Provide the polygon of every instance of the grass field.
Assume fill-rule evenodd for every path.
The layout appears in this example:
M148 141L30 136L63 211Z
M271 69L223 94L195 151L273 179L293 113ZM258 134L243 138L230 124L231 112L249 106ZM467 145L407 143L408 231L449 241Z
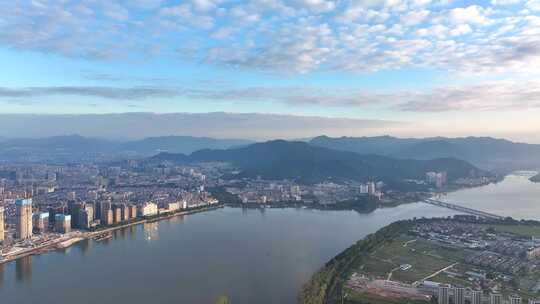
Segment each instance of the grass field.
M436 246L427 242L421 241L408 242L413 239L403 236L392 241L383 244L370 254L369 258L365 260L360 271L380 278L386 278L393 269L392 280L408 283L412 283L422 279L460 260L462 256L457 252ZM404 264L409 264L413 267L407 270L397 269Z
M361 271L363 273L368 273L375 276L379 278L386 278L388 273L397 267L399 267L399 264L392 262L385 261L378 259L374 257L367 257L364 262Z

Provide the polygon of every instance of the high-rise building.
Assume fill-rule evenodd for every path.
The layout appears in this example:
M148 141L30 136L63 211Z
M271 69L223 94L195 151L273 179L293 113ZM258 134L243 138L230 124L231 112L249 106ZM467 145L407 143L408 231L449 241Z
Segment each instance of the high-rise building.
M359 188L360 193L363 194L367 194L368 192L368 184L361 184Z
M93 216L97 219L101 219L102 217L102 206L104 202L102 201L97 201L96 203L95 201L94 209L95 215Z
M0 242L3 242L4 240L4 207L0 206Z
M17 199L15 203L16 207L16 239L30 239L32 236L32 199Z
M89 229L91 226L93 222L94 218L94 209L92 204L85 204L83 208L79 212L79 228L85 229Z
M449 286L447 285L441 285L439 286L438 295L438 304L449 304Z
M66 214L64 213L68 212L68 208L65 206L61 206L57 207L49 207L49 221L54 227L55 219L55 215L58 214Z
M129 208L127 204L120 204L121 215L122 221L128 221L130 217L129 216Z
M101 207L100 205L101 211L101 224L104 225L112 225L113 223L113 217L112 204L109 202L101 202Z
M105 225L112 225L114 222L113 210L111 209L107 209L103 211L102 218L102 224Z
M503 303L502 299L502 295L499 293L491 293L490 296L490 304L501 304Z
M376 186L374 182L370 182L367 184L368 188L368 194L373 195L375 194L376 190Z
M138 211L139 216L144 217L149 216L153 216L158 214L158 209L157 204L151 202L147 202L139 206Z
M60 214L56 214L55 217L55 231L59 233L69 233L71 230L71 215Z
M457 287L453 289L454 295L454 304L465 304L465 288L459 287Z
M471 290L471 299L470 303L473 304L480 304L482 303L482 299L483 293L481 290Z
M129 205L129 215L130 219L135 219L137 216L137 209L136 205Z
M427 172L426 175L426 181L430 184L434 184L437 188L441 188L447 181L447 173L443 171L444 172Z
M47 212L41 212L33 215L33 223L34 231L38 233L43 233L48 231L49 223L49 213Z
M81 228L80 217L81 211L84 209L85 205L84 203L72 201L68 201L68 209L69 213L71 216L71 222L72 228Z
M520 296L516 295L512 295L510 296L509 297L509 303L512 304L521 304L522 302L522 298Z
M114 223L118 223L122 222L122 213L120 205L115 204L113 207L113 219Z

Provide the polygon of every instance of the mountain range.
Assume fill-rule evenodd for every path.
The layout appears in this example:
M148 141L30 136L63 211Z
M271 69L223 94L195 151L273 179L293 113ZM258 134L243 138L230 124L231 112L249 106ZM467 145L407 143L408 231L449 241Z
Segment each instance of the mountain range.
M312 145L304 142L296 142L280 140L275 140L262 143L257 143L243 147L227 149L206 149L195 152L189 155L181 154L161 153L149 159L149 161L182 164L201 162L228 162L238 167L241 171L237 177L243 177L271 179L279 180L284 179L294 180L303 183L315 183L325 181L343 182L352 180L359 181L379 180L391 183L407 179L424 179L426 171L447 171L449 180L470 176L487 175L487 173L462 160L451 158L441 158L429 160L421 160L401 159L372 154L360 154L353 152L336 150Z
M447 138L443 137L425 138L399 138L388 136L366 137L335 137L319 136L305 141L312 146L357 153L363 155L372 154L397 159L404 159L427 160L439 158L451 158L464 160L484 170L499 171L503 172L519 169L527 170L540 168L540 145L536 144L517 143L502 139L486 137ZM9 162L60 162L105 161L130 158L145 158L162 152L187 154L206 149L226 149L246 146L254 143L253 141L238 139L217 139L205 137L174 136L151 137L138 140L115 140L85 137L77 135L67 135L36 139L24 138L0 138L0 161Z
M540 168L540 145L536 144L517 143L506 140L487 137L447 138L443 137L425 138L398 138L389 136L369 137L343 137L335 138L324 136L314 137L308 142L312 145L346 151L361 153L370 153L398 158L423 160L448 157L465 160L483 169L490 170L506 171L520 169L529 169Z
M237 139L217 139L204 137L176 136L152 137L139 140L125 141L118 141L85 137L76 135L59 136L33 139L33 138L14 139L0 138L0 160L16 162L32 161L37 162L41 161L62 162L95 161L127 158L148 157L162 152L179 153L191 153L198 150L207 148L222 149L250 144L252 141Z

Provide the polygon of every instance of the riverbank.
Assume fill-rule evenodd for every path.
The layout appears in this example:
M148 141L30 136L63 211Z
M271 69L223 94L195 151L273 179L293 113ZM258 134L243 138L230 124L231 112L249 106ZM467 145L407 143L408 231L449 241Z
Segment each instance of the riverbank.
M53 250L64 249L72 246L81 241L94 238L99 236L132 226L151 222L155 222L168 219L175 217L219 209L225 206L221 204L178 212L161 216L152 217L152 218L139 219L123 224L107 227L93 231L86 232L80 231L74 231L55 239L47 241L37 246L30 248L25 248L19 247L12 252L2 256L0 260L0 265L11 262L24 257L43 254Z
M222 187L209 189L213 196L217 197L229 207L253 209L268 208L304 208L316 210L322 210L341 211L352 210L361 213L369 213L381 208L393 208L404 204L417 203L438 195L445 195L450 193L468 189L479 188L491 184L496 184L504 180L504 176L496 176L485 182L476 184L451 184L439 189L426 189L426 191L413 191L409 192L391 191L385 193L380 200L373 196L367 195L359 195L353 199L332 203L323 204L311 201L307 202L302 200L296 201L286 201L266 203L259 203L255 202L249 203L243 203L238 196L228 192Z
M322 304L345 303L352 304L371 303L386 304L409 303L427 304L436 299L438 285L443 284L450 284L455 287L478 289L482 289L486 292L500 292L503 296L518 295L526 300L540 297L536 282L540 274L537 266L540 262L535 254L540 245L531 245L530 240L540 236L540 221L528 221L480 219L456 216L452 218L438 218L409 220L395 222L366 237L342 252L328 262L303 286L298 299L299 304Z
M374 248L387 240L391 239L403 231L405 231L411 227L413 221L397 221L379 230L375 233L367 236L342 252L329 261L318 271L313 276L301 289L298 299L298 304L316 304L337 303L341 303L343 287L351 273Z

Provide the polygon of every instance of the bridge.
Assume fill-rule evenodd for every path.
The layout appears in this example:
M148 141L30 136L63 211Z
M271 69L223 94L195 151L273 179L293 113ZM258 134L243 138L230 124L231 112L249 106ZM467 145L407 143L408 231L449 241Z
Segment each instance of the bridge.
M449 209L454 210L468 214L474 215L483 218L501 220L505 219L505 217L490 213L469 208L458 205L437 200L431 199L427 199L422 202L436 206L437 206Z

